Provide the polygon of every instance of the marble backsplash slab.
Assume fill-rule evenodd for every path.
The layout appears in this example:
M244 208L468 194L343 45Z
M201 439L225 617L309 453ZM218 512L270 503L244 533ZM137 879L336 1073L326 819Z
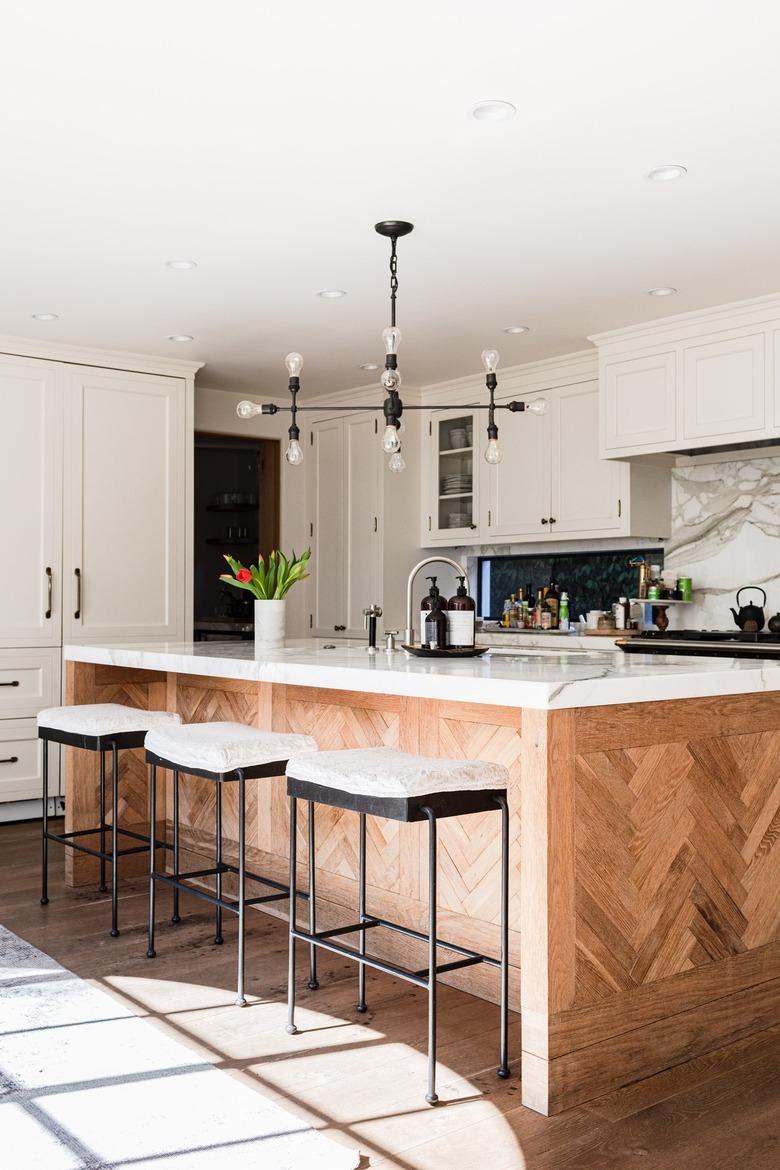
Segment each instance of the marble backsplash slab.
M780 609L780 456L692 464L675 468L672 474L672 531L665 552L665 567L692 576L694 584L694 604L674 614L674 627L724 629L735 628L730 611L738 587L753 584L760 585L767 591L767 618ZM760 595L752 595L750 599L760 600Z

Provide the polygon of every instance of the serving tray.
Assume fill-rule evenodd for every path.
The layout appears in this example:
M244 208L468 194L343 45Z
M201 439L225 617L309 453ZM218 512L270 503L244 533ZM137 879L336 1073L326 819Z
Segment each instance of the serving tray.
M468 648L453 648L431 649L417 645L402 644L402 649L415 656L435 658L469 658L485 654L491 648L487 646L476 646Z

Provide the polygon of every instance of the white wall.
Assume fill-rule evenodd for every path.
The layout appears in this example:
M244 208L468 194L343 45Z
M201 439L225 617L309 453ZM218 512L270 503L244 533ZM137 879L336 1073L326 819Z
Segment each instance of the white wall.
M289 416L286 412L275 416L257 416L249 420L240 420L236 414L237 403L247 396L204 387L195 386L195 430L246 437L254 437L280 440L282 444L282 455L286 445ZM299 553L309 545L306 523L305 467L291 468L281 457L280 522L280 544L283 551L288 554L293 547ZM294 585L288 595L287 618L287 633L289 637L305 637L308 632L308 620L306 616L306 590L300 585Z

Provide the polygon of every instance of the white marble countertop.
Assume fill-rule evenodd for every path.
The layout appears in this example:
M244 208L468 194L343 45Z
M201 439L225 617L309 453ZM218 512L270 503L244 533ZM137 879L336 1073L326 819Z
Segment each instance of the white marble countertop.
M196 675L489 704L518 708L557 709L780 690L780 661L630 654L612 650L553 649L492 650L482 658L451 660L408 657L403 651L368 653L364 643L345 641L336 644L320 639L289 641L284 648L257 656L252 642L118 643L111 645L65 645L65 660Z

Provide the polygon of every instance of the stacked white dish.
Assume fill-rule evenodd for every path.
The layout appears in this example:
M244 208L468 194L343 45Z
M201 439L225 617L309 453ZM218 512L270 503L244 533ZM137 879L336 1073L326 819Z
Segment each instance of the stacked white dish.
M441 478L440 483L440 490L442 495L449 495L471 493L472 489L472 477L471 473L460 472L462 473L451 473Z

